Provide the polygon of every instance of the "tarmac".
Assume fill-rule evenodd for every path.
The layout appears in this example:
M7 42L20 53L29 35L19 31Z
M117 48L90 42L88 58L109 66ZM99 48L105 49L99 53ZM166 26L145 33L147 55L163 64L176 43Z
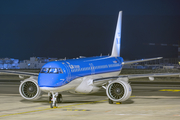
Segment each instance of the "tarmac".
M121 104L113 103L115 104L108 104L108 99L104 90L103 89L99 92L95 94L85 95L73 94L66 92L62 92L63 99L63 103L58 104L58 107L51 109L48 101L48 97L45 93L41 98L37 100L31 101L26 100L21 97L18 91L19 83L20 85L20 80L16 78L12 79L12 75L10 78L4 79L6 78L0 80L0 120L20 120L24 119L29 120L42 120L46 119L59 120L102 120L100 119L108 120L112 119L117 120L115 119L128 120L153 120L151 119L160 120L169 120L171 119L176 120L180 120L180 82L173 82L166 80L166 82L148 82L145 78L145 82L139 81L132 81L131 84L133 92L130 98L126 101Z

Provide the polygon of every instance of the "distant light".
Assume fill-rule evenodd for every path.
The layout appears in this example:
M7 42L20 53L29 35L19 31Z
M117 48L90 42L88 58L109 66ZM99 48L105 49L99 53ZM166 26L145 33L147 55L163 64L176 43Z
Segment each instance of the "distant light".
M171 45L173 46L177 46L178 47L180 45L176 44Z
M155 45L155 43L149 43L149 45Z
M167 44L161 44L161 46L167 46Z

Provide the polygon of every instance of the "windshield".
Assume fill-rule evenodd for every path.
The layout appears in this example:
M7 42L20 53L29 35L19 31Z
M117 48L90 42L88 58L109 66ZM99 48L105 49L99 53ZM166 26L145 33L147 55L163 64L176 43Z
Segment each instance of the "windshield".
M49 69L50 68L42 68L41 73L48 73Z
M63 73L62 69L60 68L42 68L40 72L41 73L53 73L58 74L59 73Z
M58 73L58 69L56 68L50 68L49 73Z
M59 69L59 73L63 73L62 69L60 67Z

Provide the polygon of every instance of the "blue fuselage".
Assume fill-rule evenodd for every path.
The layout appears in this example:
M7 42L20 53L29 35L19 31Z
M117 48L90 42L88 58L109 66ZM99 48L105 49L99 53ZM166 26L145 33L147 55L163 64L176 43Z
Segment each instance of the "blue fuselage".
M97 57L83 58L66 60L49 62L43 66L41 72L39 73L38 82L39 87L47 87L54 88L63 86L69 83L77 78L83 77L91 75L107 73L116 72L121 72L123 59L120 57L100 56L102 57ZM44 72L43 70L44 68Z

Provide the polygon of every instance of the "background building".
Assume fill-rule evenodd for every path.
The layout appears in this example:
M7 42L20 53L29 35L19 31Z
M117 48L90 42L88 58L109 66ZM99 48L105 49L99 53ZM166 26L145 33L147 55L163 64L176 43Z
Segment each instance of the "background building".
M44 64L48 62L57 60L57 58L52 58L38 57L30 57L30 60L26 60L20 61L19 66L20 69L41 69Z
M18 63L19 61L19 59L9 58L0 58L0 69L19 69L18 65L20 64Z

